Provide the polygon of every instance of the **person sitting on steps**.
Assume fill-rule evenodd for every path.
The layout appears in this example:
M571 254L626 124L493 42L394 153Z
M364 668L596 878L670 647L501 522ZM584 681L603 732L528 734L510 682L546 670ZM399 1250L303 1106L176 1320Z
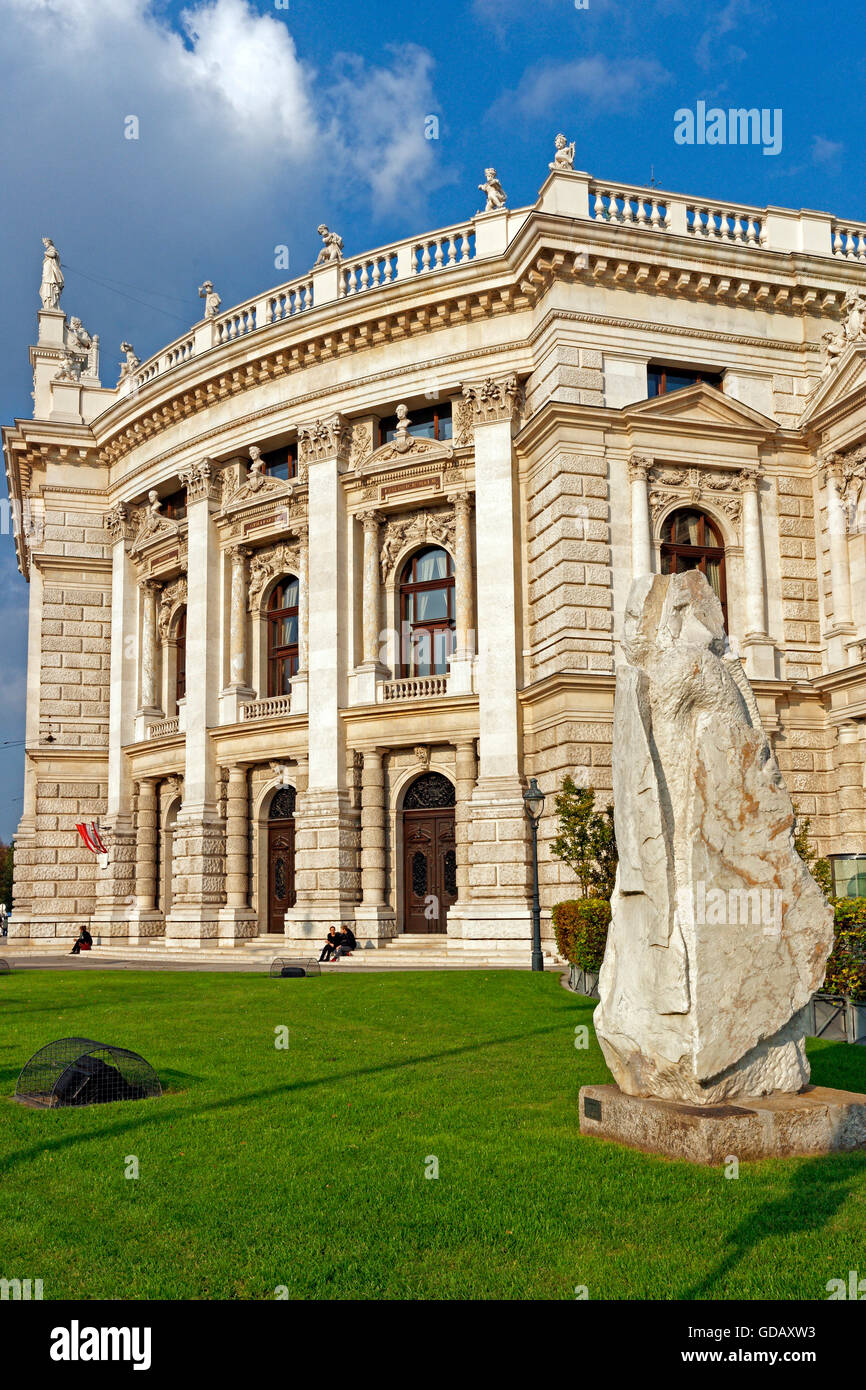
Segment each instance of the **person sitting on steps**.
M338 944L336 928L333 925L329 930L326 942L319 958L319 962L326 962L335 957Z
M79 936L72 948L70 954L79 954L82 950L86 951L90 951L92 946L92 937L85 925L80 928Z
M337 938L337 947L335 959L348 956L356 949L357 945L356 939L350 926L344 922L340 933Z

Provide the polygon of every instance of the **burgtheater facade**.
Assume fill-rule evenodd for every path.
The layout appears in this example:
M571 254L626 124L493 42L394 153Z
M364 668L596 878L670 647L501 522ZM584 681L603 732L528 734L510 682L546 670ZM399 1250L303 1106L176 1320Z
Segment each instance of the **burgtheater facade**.
M866 842L866 228L823 213L725 204L602 181L572 169L562 145L534 205L511 211L493 174L486 209L463 224L348 257L332 232L313 271L224 313L212 285L202 286L206 316L174 343L140 363L129 344L117 387L100 385L97 342L61 308L59 260L48 242L33 363L35 414L2 432L20 567L30 582L25 798L16 841L13 935L69 938L83 921L104 938L230 947L256 935L320 940L330 922L350 920L361 943L383 948L394 936L437 933L451 955L526 953L531 926L531 859L522 792L533 775L548 796L539 836L544 934L553 902L575 894L575 877L551 855L552 797L565 774L609 792L614 676L624 605L633 575L700 566L717 592L793 797L844 878ZM108 863L91 856L74 826L98 819Z

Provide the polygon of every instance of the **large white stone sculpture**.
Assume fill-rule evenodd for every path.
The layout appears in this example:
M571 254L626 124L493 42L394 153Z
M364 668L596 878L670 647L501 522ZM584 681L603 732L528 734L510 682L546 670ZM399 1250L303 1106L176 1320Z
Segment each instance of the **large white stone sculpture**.
M800 1012L820 985L833 937L831 908L793 847L793 806L761 724L756 702L740 663L728 647L720 603L701 573L643 576L634 581L627 604L622 645L628 664L618 667L614 719L614 803L619 865L608 944L599 981L600 1004L593 1022L607 1062L620 1089L629 1095L708 1105L733 1097L802 1091L809 1079Z

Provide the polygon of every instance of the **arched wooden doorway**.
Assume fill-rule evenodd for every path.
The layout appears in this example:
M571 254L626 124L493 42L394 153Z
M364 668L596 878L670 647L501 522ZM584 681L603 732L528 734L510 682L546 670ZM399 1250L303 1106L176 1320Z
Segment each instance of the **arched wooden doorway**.
M270 804L268 826L267 895L268 911L268 933L284 933L285 912L295 904L295 831L294 816L296 793L293 787L284 787L275 792Z
M403 931L413 933L437 933L446 931L447 910L457 899L455 822L455 794L453 785L440 773L428 772L415 779L406 792L402 813L404 913Z

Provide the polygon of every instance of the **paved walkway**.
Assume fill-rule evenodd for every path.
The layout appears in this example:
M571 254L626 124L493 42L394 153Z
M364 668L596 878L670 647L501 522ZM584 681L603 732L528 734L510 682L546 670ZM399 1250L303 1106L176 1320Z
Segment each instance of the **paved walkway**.
M0 960L6 960L13 971L33 970L190 971L223 973L230 972L267 974L273 958L303 962L307 957L284 950L257 951L253 959L233 951L229 960L198 959L192 954L169 958L136 953L135 946L119 950L103 947L74 956L69 953L0 942ZM374 961L368 959L374 952L364 952L361 960L350 957L336 965L325 963L321 966L322 973L391 973L395 971L514 970L531 968L528 959L525 966L513 963L495 964L488 962L456 962L433 959L428 962L404 961L392 957ZM562 967L546 958L545 969L557 971Z

